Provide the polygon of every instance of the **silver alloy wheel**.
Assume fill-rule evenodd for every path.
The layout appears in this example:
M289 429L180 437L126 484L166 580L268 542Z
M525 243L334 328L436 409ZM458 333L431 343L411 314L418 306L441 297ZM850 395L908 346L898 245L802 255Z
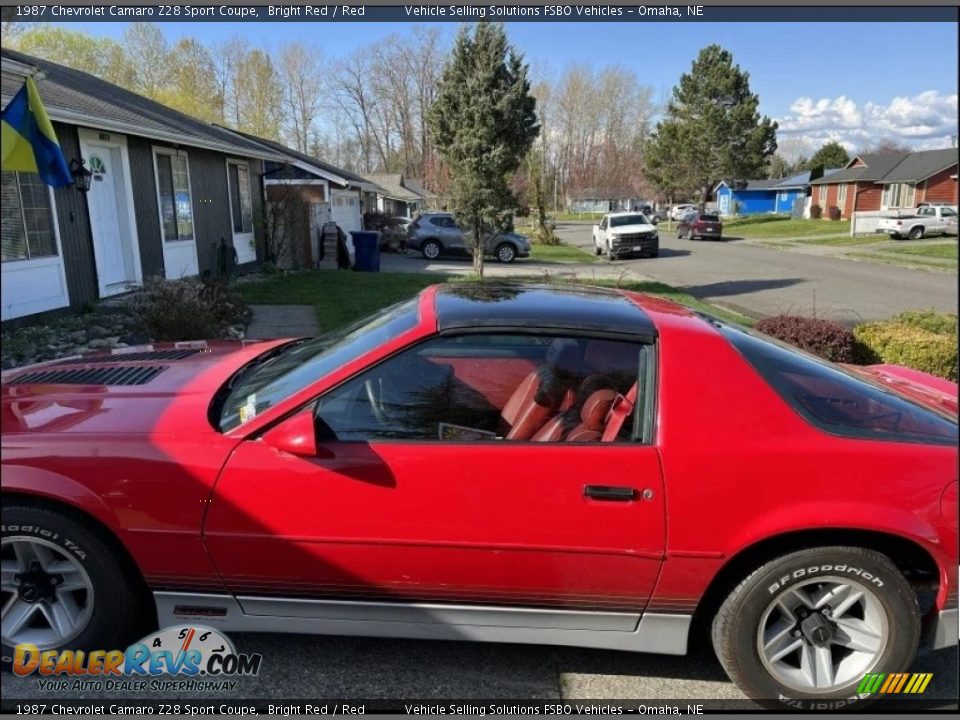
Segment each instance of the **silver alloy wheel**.
M429 241L423 245L423 254L428 259L436 259L440 254L440 245L434 241Z
M504 243L498 248L497 255L499 261L506 263L512 262L515 257L516 252L511 245Z
M772 600L761 617L757 635L758 654L766 670L780 683L796 691L819 694L833 692L860 681L866 673L872 672L887 648L888 640L888 618L880 600L869 587L849 578L825 575L785 589Z
M0 632L3 644L11 647L21 643L30 643L42 650L63 646L81 633L89 623L94 608L94 593L92 583L84 568L57 545L36 537L15 536L3 538L0 544L0 589L3 598L0 607Z

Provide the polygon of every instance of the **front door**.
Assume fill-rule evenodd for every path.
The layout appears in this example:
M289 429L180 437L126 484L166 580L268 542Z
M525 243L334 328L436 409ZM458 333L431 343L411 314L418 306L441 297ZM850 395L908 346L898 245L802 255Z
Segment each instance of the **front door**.
M552 372L552 337L473 335L433 340L395 356L322 396L315 410L321 439L316 457L293 456L256 439L242 443L232 455L217 484L204 529L210 553L225 582L239 597L265 594L318 600L431 602L629 612L634 626L650 595L661 564L665 526L661 473L656 448L631 439L632 418L615 439L578 442L504 439L503 415L532 375L540 379ZM566 399L551 412L566 417L564 434L583 422L602 426L608 416L601 408L582 418L596 387L606 398L636 387L639 346L578 339L582 352L576 371L564 376ZM510 419L519 424L526 411L517 406Z
M100 296L106 296L125 291L140 278L139 259L135 222L132 213L131 191L125 153L125 137L101 133L81 133L81 148L92 174L91 185L87 198Z

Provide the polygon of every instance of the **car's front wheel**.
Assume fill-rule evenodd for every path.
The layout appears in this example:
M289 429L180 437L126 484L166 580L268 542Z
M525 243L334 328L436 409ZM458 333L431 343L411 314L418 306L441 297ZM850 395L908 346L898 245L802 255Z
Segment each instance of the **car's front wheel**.
M0 564L2 571L0 610L0 633L2 637L2 657L4 664L11 664L16 646L25 643L35 645L39 650L124 648L141 626L143 613L142 597L124 569L124 565L100 535L67 514L24 503L8 503L2 507L2 534L0 538Z
M515 247L509 243L501 243L496 249L495 254L498 261L504 263L512 263L516 258L517 253Z
M428 240L422 245L421 252L425 259L434 260L438 258L442 252L442 248L439 242L435 240Z
M823 547L803 550L772 560L748 575L727 597L714 619L711 636L718 658L732 680L750 697L770 707L804 709L840 707L859 699L858 687L869 672L905 672L916 653L920 634L920 616L916 595L901 573L887 557L875 551L856 547Z

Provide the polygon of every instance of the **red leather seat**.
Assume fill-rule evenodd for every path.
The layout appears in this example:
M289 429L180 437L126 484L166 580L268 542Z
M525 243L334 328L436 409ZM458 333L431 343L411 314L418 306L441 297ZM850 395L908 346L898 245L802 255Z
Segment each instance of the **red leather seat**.
M595 391L583 405L580 415L581 422L568 433L565 439L572 442L596 442L604 439L604 430L611 412L618 398L623 398L615 390L609 389Z
M602 375L595 374L587 377L582 383L577 391L575 401L569 409L565 410L561 407L561 412L546 422L530 440L541 442L554 442L563 440L572 429L581 423L581 412L585 404L591 396L599 390L608 389L612 387L609 379Z
M546 362L526 376L508 400L501 412L501 425L504 436L510 440L529 440L559 411L567 410L575 400L574 386L579 378L583 368L582 352L578 343L571 339L555 339L547 350Z

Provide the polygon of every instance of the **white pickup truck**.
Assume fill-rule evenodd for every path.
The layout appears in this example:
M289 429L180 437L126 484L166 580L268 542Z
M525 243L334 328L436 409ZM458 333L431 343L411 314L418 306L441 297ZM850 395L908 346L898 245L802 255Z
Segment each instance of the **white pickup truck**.
M944 205L921 205L909 214L881 218L876 229L876 233L885 233L894 238L900 238L905 236L911 239L919 239L931 234L941 234L946 231L949 219L957 217L957 208Z

